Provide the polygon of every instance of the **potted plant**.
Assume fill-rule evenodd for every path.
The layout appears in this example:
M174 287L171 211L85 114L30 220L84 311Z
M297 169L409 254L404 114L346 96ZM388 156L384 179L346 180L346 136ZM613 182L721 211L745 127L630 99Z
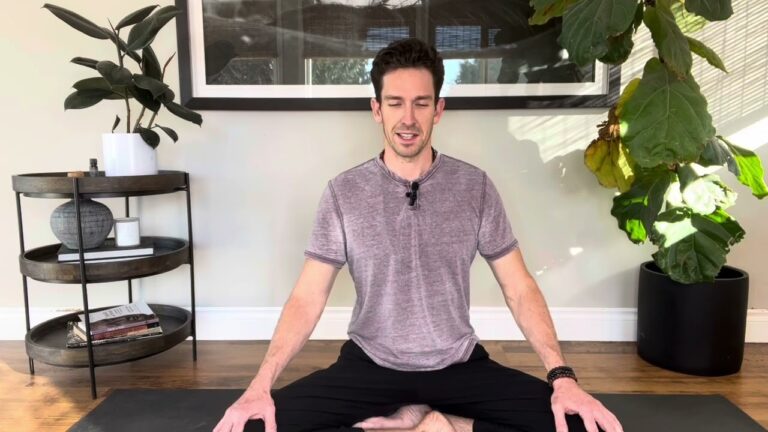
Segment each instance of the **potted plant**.
M722 60L712 49L689 35L709 22L727 20L733 13L730 0L531 0L535 11L530 23L541 24L555 17L562 17L562 31L559 41L576 64L587 65L597 60L608 64L622 64L629 56L633 47L633 35L642 24L650 30L658 55L647 60L642 77L628 82L616 104L609 111L607 120L599 125L598 137L585 149L585 163L603 186L618 189L611 212L631 242L638 244L649 241L658 247L651 262L641 264L638 300L638 354L649 362L672 370L701 375L721 375L738 372L742 361L746 321L748 278L746 272L724 265L730 248L744 238L745 230L725 210L734 204L736 195L713 171L723 165L759 199L768 195L761 162L755 153L736 145L717 133L707 107L707 101L691 73L693 54L701 57L714 67L727 72Z
M145 175L157 173L155 150L161 140L156 130L161 130L176 142L179 136L172 128L155 123L161 107L165 107L171 114L198 125L202 125L202 116L174 102L175 94L163 80L166 69L173 55L161 66L151 44L160 30L180 12L175 6L160 7L156 5L144 7L126 16L115 25L110 21L109 28L99 26L74 12L55 5L45 4L44 8L75 29L88 36L98 39L111 41L115 46L117 62L79 57L72 58L72 63L94 70L97 76L82 79L74 84L75 91L67 97L64 103L65 109L82 109L95 105L104 100L116 100L124 102L126 117L124 133L115 132L122 120L116 116L110 133L103 134L103 151L106 176L121 175ZM137 101L142 108L136 117L132 119L131 100ZM138 73L133 73L126 64L129 59L135 62ZM130 27L127 42L121 38L121 32Z

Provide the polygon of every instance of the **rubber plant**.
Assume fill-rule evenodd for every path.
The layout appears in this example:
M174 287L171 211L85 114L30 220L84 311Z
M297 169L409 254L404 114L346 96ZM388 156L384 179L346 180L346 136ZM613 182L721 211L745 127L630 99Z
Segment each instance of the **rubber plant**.
M630 81L622 91L617 103L609 110L607 120L598 126L598 137L585 149L585 163L602 186L618 189L611 212L632 243L652 242L658 249L653 255L654 262L672 279L682 283L713 281L725 263L729 249L744 237L745 231L726 210L735 203L736 193L723 183L710 167L724 166L759 199L768 195L761 162L755 153L736 145L717 133L706 100L691 72L693 53L727 74L725 64L714 51L690 35L710 22L727 20L733 12L730 0L530 0L534 11L530 24L542 24L556 17L562 17L562 31L558 42L568 51L570 60L582 67L596 61L617 65L627 60L633 48L633 36L642 24L649 29L658 54L645 63L642 77Z
M104 100L124 100L126 115L126 133L139 133L148 146L156 148L160 141L160 136L154 129L159 129L166 133L175 143L179 137L173 129L155 122L161 107L178 117L198 125L203 124L201 115L174 102L175 94L163 80L167 68L174 54L161 66L151 44L161 29L181 12L174 6L166 6L158 9L158 5L144 7L126 16L115 25L109 22L109 28L99 26L74 12L55 5L45 4L44 8L73 28L90 37L114 43L118 62L80 57L73 58L71 62L96 71L99 75L77 81L73 86L75 90L64 101L64 109L81 109L93 106ZM131 100L137 101L142 109L131 127ZM126 65L128 58L135 63L138 73L133 73ZM120 33L130 26L127 41L122 39ZM113 124L112 133L116 130L121 120L118 114ZM152 113L148 121L144 118L147 111Z

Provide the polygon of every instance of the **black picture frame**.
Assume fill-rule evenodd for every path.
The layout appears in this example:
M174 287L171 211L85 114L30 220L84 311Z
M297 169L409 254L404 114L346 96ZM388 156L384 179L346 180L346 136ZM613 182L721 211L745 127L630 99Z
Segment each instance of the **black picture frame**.
M259 110L282 111L338 111L369 110L372 87L369 83L370 95L350 97L324 97L260 96L234 97L223 94L202 94L195 90L194 79L204 73L205 63L193 62L193 45L191 35L203 33L202 23L195 23L190 17L195 15L189 12L199 12L197 15L202 15L202 0L175 0L175 4L182 12L176 19L181 103L190 109L203 110ZM602 91L596 94L584 94L577 92L570 94L544 95L524 95L510 96L504 95L464 96L444 95L448 109L454 110L517 109L592 108L607 108L615 104L619 96L621 70L619 66L596 64L593 69L602 68ZM190 7L199 7L200 11L192 11ZM440 0L420 0L427 3ZM447 0L457 2L474 0ZM529 0L518 0L527 3ZM204 52L197 57L205 56Z

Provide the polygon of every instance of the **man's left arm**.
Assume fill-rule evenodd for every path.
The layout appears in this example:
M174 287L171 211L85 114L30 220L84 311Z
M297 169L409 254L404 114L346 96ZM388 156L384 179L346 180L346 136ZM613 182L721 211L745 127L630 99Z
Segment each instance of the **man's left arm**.
M502 289L506 303L512 313L517 324L540 358L548 371L557 366L564 366L565 362L561 352L552 320L544 298L536 282L526 268L519 248L489 263L495 277ZM617 418L599 402L583 390L576 381L570 378L560 378L553 382L552 408L554 415L557 432L567 432L565 414L579 414L583 419L587 432L598 432L597 425L607 432L621 432L622 428Z

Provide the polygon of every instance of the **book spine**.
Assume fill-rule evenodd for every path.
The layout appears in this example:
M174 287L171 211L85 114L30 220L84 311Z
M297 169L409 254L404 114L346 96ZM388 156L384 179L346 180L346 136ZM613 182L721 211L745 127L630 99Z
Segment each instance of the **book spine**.
M159 329L159 326L153 326L141 325L139 326L131 327L117 330L109 331L97 334L92 334L92 340L101 340L113 338L137 335L148 333L156 333L161 331L156 331L153 329Z
M128 323L115 326L104 326L97 323L91 323L91 334L95 336L103 333L119 331L140 326L145 326L154 327L159 326L159 320L155 318L153 319L138 321L132 321ZM78 322L77 327L85 333L83 322Z

